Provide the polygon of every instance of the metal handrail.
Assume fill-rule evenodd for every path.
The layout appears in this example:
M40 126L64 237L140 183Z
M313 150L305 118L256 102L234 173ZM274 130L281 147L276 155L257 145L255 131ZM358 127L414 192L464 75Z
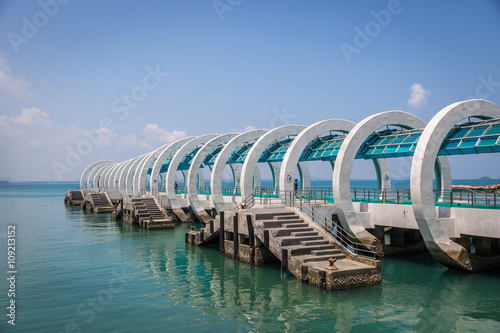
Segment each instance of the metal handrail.
M254 206L255 202L254 192L249 195L241 202L234 208L238 210L243 208L247 209L250 208Z
M335 239L343 245L345 249L360 255L375 257L376 255L376 247L372 245L367 245L361 242L357 242L357 240L366 240L369 244L374 240L370 239L365 239L357 237L341 227L339 221L335 221L323 214L323 213L308 202L301 196L294 192L285 193L290 198L289 203L291 207L297 208L309 218L313 222L320 227L324 229L327 234Z
M259 191L254 191L251 196L248 196L243 202L247 202L251 197L253 201L252 207L255 202L255 198L261 198L260 202L261 205L283 205L297 208L319 227L324 229L326 233L337 241L347 251L353 252L360 255L375 257L376 255L376 246L372 245L367 245L359 241L365 240L370 244L374 239L369 239L359 238L342 228L338 221L334 221L325 215L312 204L310 198L305 198L294 191L282 191L278 193L272 192L265 193L261 190ZM262 198L268 198L267 202L263 202ZM271 200L274 198L282 198L279 200ZM266 193L266 197L262 196Z

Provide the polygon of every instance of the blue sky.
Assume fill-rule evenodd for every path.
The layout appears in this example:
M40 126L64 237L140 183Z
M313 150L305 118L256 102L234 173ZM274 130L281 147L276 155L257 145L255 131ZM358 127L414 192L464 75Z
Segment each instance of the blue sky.
M242 131L247 128L271 128L287 124L308 125L327 118L345 118L356 122L371 114L396 109L416 114L426 121L447 104L471 98L484 98L500 105L500 0L457 1L406 0L396 1L251 1L247 0L167 1L40 1L0 1L0 178L20 180L76 180L86 166L96 160L109 159L119 162L150 151L164 144L185 136ZM452 159L454 178L465 178L472 173L498 178L498 155L484 155ZM354 169L353 177L363 178L364 166ZM78 156L67 157L78 150Z

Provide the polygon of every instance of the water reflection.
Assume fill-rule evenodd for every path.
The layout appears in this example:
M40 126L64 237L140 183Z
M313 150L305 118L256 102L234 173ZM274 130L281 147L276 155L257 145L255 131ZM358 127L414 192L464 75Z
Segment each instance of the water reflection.
M202 326L225 322L235 331L265 331L269 332L330 331L348 332L377 331L465 331L469 330L500 331L500 296L496 289L500 276L499 272L468 274L446 269L438 263L428 254L386 259L382 262L383 283L377 286L330 292L300 282L287 271L282 278L280 264L262 267L251 266L219 255L218 246L196 247L184 243L184 233L190 229L188 225L178 224L174 230L150 231L112 219L108 216L83 212L78 209L66 208L66 217L94 236L94 242L100 242L104 235L117 241L119 248L115 255L135 267L136 281L134 287L140 291L142 300L158 310L161 316L182 321L190 325Z
M383 283L378 286L340 291L328 292L300 282L288 272L282 278L279 265L260 267L251 266L219 255L218 246L196 247L183 243L183 233L188 230L187 226L180 226L174 231L165 234L168 238L155 240L142 248L139 254L159 289L148 296L155 307L167 309L180 303L198 313L184 320L195 323L211 323L234 320L242 331L286 331L290 332L307 330L322 331L359 331L372 330L411 331L429 328L442 331L473 329L472 322L481 321L481 326L489 330L498 328L500 296L477 285L478 281L487 280L489 285L498 279L498 274L463 274L448 270L437 263L428 255L411 256L404 259L386 259L383 263Z

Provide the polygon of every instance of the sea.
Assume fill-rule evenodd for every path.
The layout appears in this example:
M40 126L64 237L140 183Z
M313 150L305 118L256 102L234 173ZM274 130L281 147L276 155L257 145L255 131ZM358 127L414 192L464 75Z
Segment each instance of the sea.
M184 235L190 225L177 224L173 230L150 231L112 219L109 214L95 214L63 204L66 190L78 188L77 183L58 184L0 184L0 332L304 332L500 332L500 271L469 273L448 269L438 263L428 253L381 259L383 283L375 286L335 291L327 291L301 282L278 264L256 267L218 255L218 246L195 247L184 242ZM453 183L469 185L486 185L495 181L464 180ZM355 188L374 187L376 181L352 181ZM393 188L407 188L408 184L401 183Z

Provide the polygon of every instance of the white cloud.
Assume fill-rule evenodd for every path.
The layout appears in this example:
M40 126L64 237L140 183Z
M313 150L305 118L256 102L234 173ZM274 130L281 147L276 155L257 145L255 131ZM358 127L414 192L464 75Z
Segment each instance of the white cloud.
M38 124L49 125L53 125L49 118L49 114L38 109L39 108L27 108L23 109L21 115L14 118L12 118L12 122L16 124L23 125L29 125L34 123Z
M0 93L4 93L13 96L22 98L27 96L29 91L30 82L24 78L19 76L16 77L11 74L11 69L8 63L6 58L2 55L0 55Z
M153 124L149 123L144 127L143 132L146 138L144 144L148 146L151 145L158 147L165 144L171 143L180 139L187 136L186 131L182 131L174 130L171 132L166 131L157 124Z
M64 127L59 127L53 124L48 113L34 107L25 109L12 117L5 115L0 115L0 167L0 178L10 178L18 180L49 180L58 179L60 175L65 180L78 180L85 167L96 160L109 159L120 162L153 150L167 143L173 142L186 136L186 131L173 130L170 133L156 124L149 124L144 127L143 132L139 137L132 133L121 135L107 128L85 129L73 125ZM58 174L53 167L54 163L70 169L70 171ZM36 172L33 171L33 161L36 161Z
M422 85L418 83L414 83L410 88L411 93L407 103L407 105L413 108L415 108L427 105L428 101L429 100L427 100L430 94L430 91L425 90Z
M239 128L232 129L234 130L232 131L239 133L243 133L249 131L254 130L257 128L251 125L247 125L243 130Z

